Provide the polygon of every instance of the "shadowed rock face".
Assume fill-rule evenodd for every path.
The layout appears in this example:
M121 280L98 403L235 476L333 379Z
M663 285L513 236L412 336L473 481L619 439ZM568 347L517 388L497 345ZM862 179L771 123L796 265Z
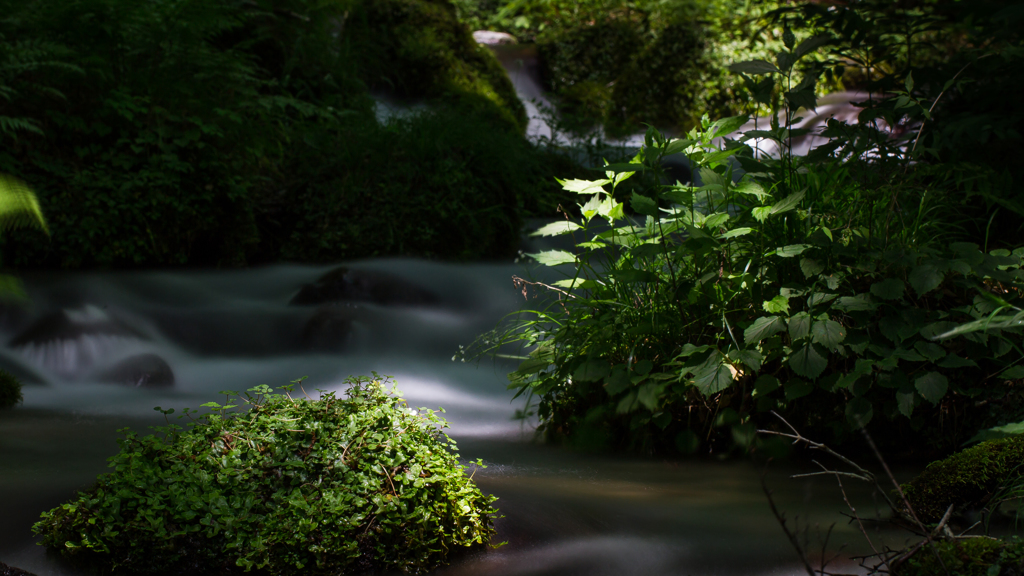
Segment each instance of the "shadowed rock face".
M0 576L36 576L33 574L15 567L12 567L0 562Z
M313 283L303 286L289 304L296 305L320 305L333 302L369 302L384 305L426 306L440 304L440 298L432 292L396 276L387 273L368 270L353 270L342 267L329 272Z
M156 388L173 386L175 382L175 377L171 368L164 359L155 354L147 353L130 357L103 371L99 376L98 380L135 387Z

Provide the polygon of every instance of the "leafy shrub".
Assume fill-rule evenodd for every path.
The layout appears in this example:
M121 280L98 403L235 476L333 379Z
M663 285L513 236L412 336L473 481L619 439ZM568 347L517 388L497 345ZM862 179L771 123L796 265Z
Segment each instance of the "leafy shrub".
M869 423L894 422L893 443L904 433L933 435L933 443L947 448L961 443L987 417L973 407L1006 398L1023 373L1006 353L1020 345L1020 321L990 317L1022 296L1024 251L985 251L949 225L942 186L929 181L929 169L912 166L906 148L871 126L852 127L831 121L825 135L834 139L804 159L759 157L742 141L715 142L747 121L743 116L712 122L706 120L683 139L669 140L653 129L648 132L644 148L630 164L607 165L606 179L565 181L563 187L584 197L581 221L555 222L535 234L572 236L577 249L532 255L540 264L568 267L567 278L546 287L559 299L546 309L527 311L478 343L487 351L514 341L533 348L510 378L512 388L538 398L542 430L550 435L617 443L640 450L669 449L696 450L703 438L750 444L759 414L784 409L801 428L830 430L838 436ZM758 82L780 95L787 107L768 129L748 132L741 141L772 140L783 152L798 133L790 127L798 107L813 106L818 65L797 76L795 64L824 40L814 36L797 45L791 36L774 64L763 61L737 64L737 70L778 75ZM637 173L657 174L664 156L685 153L702 183L666 186L649 177L647 190L633 193L627 205L637 216L628 216L617 187ZM958 423L944 427L938 413L958 413Z
M492 534L493 498L481 494L454 456L454 442L439 430L445 423L431 411L414 411L387 389L388 379L374 378L351 378L347 400L326 392L319 400L292 399L289 395L273 394L268 386L257 386L228 404L206 403L213 411L184 428L172 425L159 430L161 434L142 437L125 429L120 452L109 460L113 472L100 477L95 486L71 501L44 514L34 528L48 546L68 558L119 573L136 574L192 569L222 572L238 568L284 574L332 574L381 570L424 571L443 563L465 546L486 544ZM248 411L233 410L247 404Z
M897 569L893 569L891 573L900 576L920 576L936 574L949 574L953 576L987 576L994 574L1013 576L1021 574L1024 563L1024 544L1017 537L1007 540L985 537L971 537L960 539L935 542L918 550Z

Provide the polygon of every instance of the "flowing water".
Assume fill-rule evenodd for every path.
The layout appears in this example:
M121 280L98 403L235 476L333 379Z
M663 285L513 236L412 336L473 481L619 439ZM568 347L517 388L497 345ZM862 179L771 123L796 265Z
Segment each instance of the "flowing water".
M299 291L331 269L322 267L278 266L233 272L153 272L37 275L25 278L30 301L26 308L9 308L3 316L3 365L37 382L26 385L24 406L0 414L0 560L43 575L77 573L36 546L29 528L39 513L71 497L105 470L105 459L116 451L117 430L163 424L153 406L183 408L219 399L220 390L242 390L262 383L278 386L305 375L304 390L341 390L345 376L377 372L394 376L411 405L443 408L465 459L483 458L489 467L474 474L483 489L500 496L499 540L509 544L465 558L441 572L447 574L799 574L790 547L771 514L759 484L760 470L745 462L682 461L590 456L532 443L531 426L512 419L517 403L505 389L508 364L452 362L453 352L521 305L522 297L511 284L511 275L541 274L517 264L452 265L409 260L374 260L352 264L357 275L349 304L326 306L288 304ZM769 477L783 509L809 523L839 522L832 543L847 541L864 548L839 514L843 504L828 479L790 480L775 470ZM150 358L133 372L113 368L141 357ZM399 287L389 292L366 288L375 282Z
M394 376L410 405L444 409L464 458L489 463L474 476L483 489L499 496L498 540L508 544L463 558L439 574L622 575L805 574L761 492L761 469L743 461L708 458L683 461L587 455L532 442L532 425L512 418L521 401L512 401L505 376L515 365L485 359L480 364L452 362L453 353L523 304L511 276L554 274L513 263L457 265L392 259L355 262L344 282L345 303L296 305L289 301L335 267L279 266L232 272L41 273L25 278L29 303L0 309L0 364L26 380L24 405L0 414L0 560L45 576L78 574L37 545L30 529L39 514L87 488L117 448L118 428L142 430L165 422L154 406L180 409L219 399L219 390L243 390L262 383L277 387L305 375L304 390L343 390L345 377L375 372ZM819 532L836 522L828 548L843 551L843 559L866 551L858 532L845 521L843 501L830 478L787 479L788 470L774 468L767 477L781 509L807 533L815 563L822 558ZM530 53L499 53L530 110L532 137L552 137L533 100L546 104ZM870 492L854 487L852 494L863 510L873 510Z

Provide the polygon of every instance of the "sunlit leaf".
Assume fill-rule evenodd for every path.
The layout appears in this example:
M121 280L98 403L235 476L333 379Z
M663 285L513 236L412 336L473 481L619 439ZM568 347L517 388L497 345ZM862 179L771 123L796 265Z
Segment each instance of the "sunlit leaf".
M528 255L538 262L548 266L554 266L563 264L574 263L576 262L576 257L572 254L566 251L560 250L552 250Z
M531 233L531 236L554 236L569 233L582 228L581 226L571 221L565 220L553 222L542 227Z
M744 332L744 340L747 345L757 343L777 333L785 331L786 325L783 319L778 316L769 316L756 319Z

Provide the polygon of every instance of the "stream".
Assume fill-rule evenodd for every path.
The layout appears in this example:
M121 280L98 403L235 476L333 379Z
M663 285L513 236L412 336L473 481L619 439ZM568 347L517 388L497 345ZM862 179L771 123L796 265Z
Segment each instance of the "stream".
M806 574L769 507L761 486L762 469L745 460L705 458L681 460L583 454L534 442L531 423L512 419L522 400L512 401L505 376L515 365L506 361L452 362L453 353L524 304L510 279L514 274L544 279L557 272L519 263L448 264L405 259L377 259L325 267L284 265L237 271L66 273L35 273L24 277L28 303L0 308L0 365L25 380L24 405L0 413L0 561L43 576L81 573L38 546L30 528L41 512L65 502L106 470L106 459L117 451L117 430L127 427L140 431L165 423L154 407L182 409L221 399L217 393L265 384L278 387L303 376L306 392L343 390L345 377L375 372L393 376L411 406L444 409L464 460L484 459L488 466L473 476L484 491L498 495L497 548L475 552L436 572L445 575L783 575ZM846 509L832 477L787 478L798 469L775 465L765 476L780 509L809 541L812 562L822 560L822 534L834 523L827 549L843 551L833 572L857 572L849 558L868 551L861 535L842 514ZM542 97L534 74L517 55L501 57L525 99ZM846 485L861 511L873 511L875 503L868 489ZM334 303L320 279L341 266L349 266L348 274L335 273ZM531 103L531 136L550 136L535 108ZM904 541L896 534L883 536L896 546Z

